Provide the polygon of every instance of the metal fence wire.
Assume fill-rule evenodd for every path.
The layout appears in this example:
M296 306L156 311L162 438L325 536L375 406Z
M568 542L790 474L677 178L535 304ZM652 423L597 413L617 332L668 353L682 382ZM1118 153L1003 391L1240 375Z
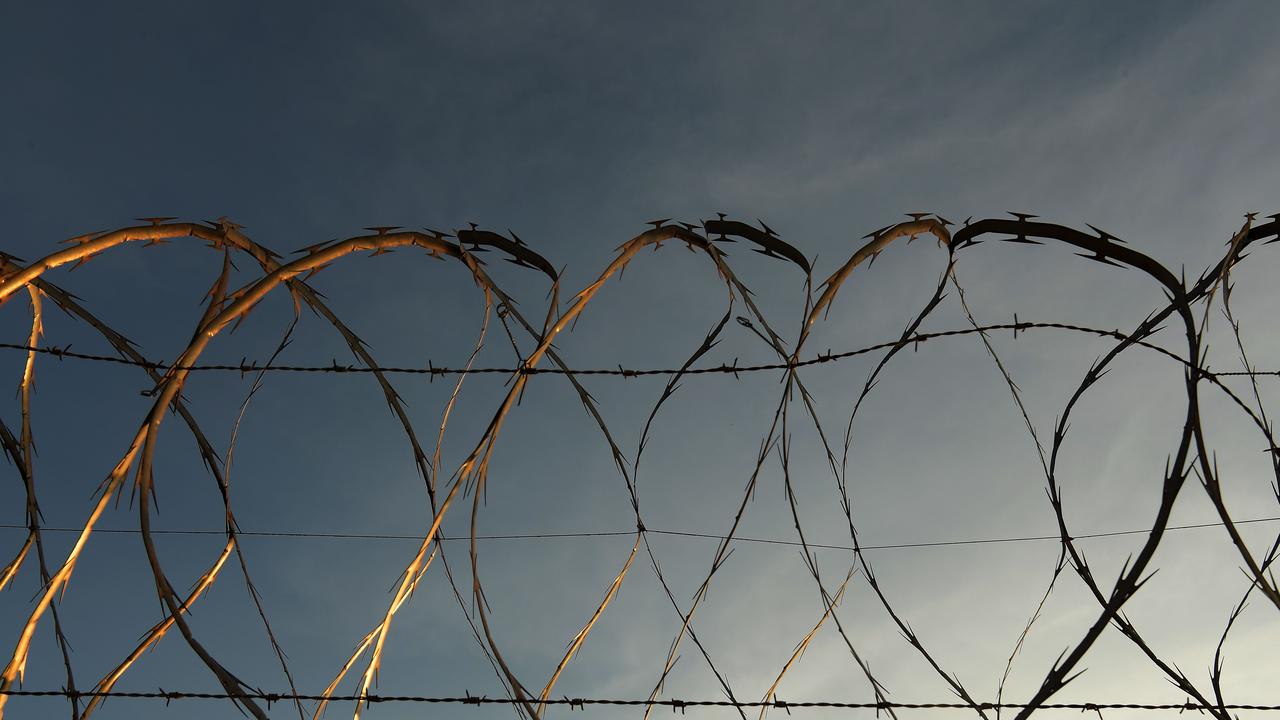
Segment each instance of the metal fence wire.
M746 720L746 710L825 708L896 710L938 708L967 710L983 718L1014 710L1019 720L1040 709L1197 711L1224 720L1243 710L1280 710L1280 705L1232 704L1223 689L1222 647L1249 599L1280 611L1280 587L1271 568L1280 552L1280 535L1261 549L1245 541L1241 526L1277 518L1241 519L1231 514L1201 415L1202 397L1222 398L1255 429L1280 489L1280 456L1258 383L1280 371L1253 366L1231 304L1232 272L1251 253L1280 239L1280 216L1248 214L1218 261L1191 280L1103 230L1076 230L1022 213L955 224L935 214L917 213L866 235L864 244L820 283L807 256L768 227L725 218L689 223L660 220L623 244L595 280L564 300L557 267L519 238L476 228L448 233L373 226L367 234L308 246L287 259L257 242L233 221L178 222L173 218L143 218L142 224L68 239L66 247L30 263L0 252L0 304L24 294L29 301L30 331L25 341L0 344L26 356L19 385L20 427L0 423L0 441L25 490L25 540L0 574L0 590L11 585L24 565L38 565L41 584L0 677L0 719L10 697L62 697L74 717L85 720L108 698L225 699L255 718L266 718L273 703L289 702L300 716L320 716L334 701L352 701L356 718L371 705L397 702L509 706L522 717L539 718L555 707L636 706L646 718L657 708L730 707ZM895 355L942 337L975 335L1001 375L1036 450L1057 535L930 544L1052 539L1061 547L1041 609L1062 574L1074 574L1095 600L1086 630L1048 667L1032 696L1018 702L978 697L930 649L878 578L876 566L858 532L846 479L848 433L842 457L838 433L823 427L805 370L862 355L879 355L854 402L849 427ZM428 490L431 516L426 533L409 538L416 544L376 622L321 693L300 693L249 573L240 537L254 535L336 536L340 533L239 532L223 464L181 391L192 373L217 371L253 376L253 392L273 373L355 373L372 376L404 433ZM506 420L534 377L545 373L566 377L612 456L630 499L635 527L609 532L632 540L620 570L599 599L540 687L526 684L503 656L477 568L478 520L494 451ZM1184 421L1172 442L1156 511L1149 527L1106 533L1074 533L1063 509L1060 451L1078 403L1127 351L1140 348L1181 366ZM767 373L782 377L772 423L760 443L754 471L741 496L728 499L733 522L723 534L647 529L634 475L656 417L682 381L696 375ZM399 249L418 251L456 265L475 282L483 298L484 324L470 360L461 367L391 367L378 364L371 351L309 281L326 266ZM148 410L79 528L43 527L34 463L35 442L30 410L37 364L52 361L112 363L139 368L148 376ZM572 368L558 352L558 344L592 301L644 251L667 243L688 248L707 262L729 298L723 316L677 368ZM1022 245L1065 245L1090 262L1126 269L1164 291L1165 302L1134 327L1123 330L1025 320L983 325L974 315L955 273L957 259L970 247L991 240ZM759 701L749 700L697 637L693 622L722 566L738 541L786 543L797 547L824 609ZM1191 676L1158 653L1126 616L1125 607L1156 569L1152 559L1170 531L1194 527L1171 522L1177 498L1203 491L1231 543L1249 584L1228 619L1207 677ZM56 269L72 269L129 244L204 241L222 265L185 348L170 362L147 358L130 340L50 279ZM97 526L104 512L131 482L139 513L138 534L165 616L89 690L79 690L59 605L88 543L108 530ZM474 638L504 689L502 697L378 695L373 689L397 615L436 564L432 581L449 585ZM677 614L677 630L644 698L572 698L556 694L556 685L612 604L639 557L650 565ZM173 417L194 439L202 461L219 483L226 522L223 551L187 593L175 590L153 541L163 531L151 526L158 432ZM819 352L810 347L811 331L828 316L843 285L896 242L920 236L935 239L944 268L913 319L892 340L851 350ZM845 545L812 542L792 504L796 540L751 539L741 531L744 513L765 463L778 462L791 499L790 432L800 424L817 431L849 534ZM233 673L200 642L188 622L189 609L212 588L232 556L240 567L289 689L267 694ZM1088 368L1046 437L1040 436L1022 393L990 339L994 333L1032 334L1045 329L1107 339L1111 347ZM337 329L356 363L277 364L293 326L269 360L226 364L201 361L212 340L239 325L266 297L283 294L293 300L294 320L307 307ZM399 374L449 378L455 383L438 434L442 438L466 377L481 374L504 376L507 385L485 428L457 468L443 468L439 453L426 450L391 379ZM836 610L852 582L865 583L904 641L955 697L946 702L907 702L891 698ZM1053 698L1081 672L1083 659L1111 627L1187 698L1183 703L1054 703ZM865 701L781 700L778 688L822 627L837 632L872 693ZM735 241L792 267L806 278L803 319L792 338L767 319L721 247ZM221 687L221 692L123 691L115 687L144 654L175 629ZM666 379L629 460L583 379L591 376ZM678 602L649 540L659 534L705 537L718 541L710 567L693 596ZM491 277L485 258L500 257L544 278L550 290L545 311L528 312ZM1146 536L1113 583L1098 576L1081 549L1081 539L1124 532ZM682 651L692 647L716 680L724 699L675 699L662 696ZM105 339L114 356L43 343L43 319L49 301ZM40 627L50 627L66 671L58 689L24 689L19 685ZM773 361L750 364L706 361L734 319L758 339ZM1226 316L1243 369L1209 371L1204 340L1212 310ZM492 319L531 347L508 367L473 367ZM927 333L920 329L951 292L969 326ZM447 568L448 540L470 540L471 588L465 588ZM838 582L820 571L814 550L839 547L849 559L848 570ZM471 498L470 538L443 536L442 521ZM72 532L77 541L62 558L45 549L45 535ZM1176 351L1151 340L1167 324L1180 335ZM233 288L235 260L257 269L252 281ZM1039 617L1039 609L1026 624L1004 675ZM349 674L356 692L337 692Z

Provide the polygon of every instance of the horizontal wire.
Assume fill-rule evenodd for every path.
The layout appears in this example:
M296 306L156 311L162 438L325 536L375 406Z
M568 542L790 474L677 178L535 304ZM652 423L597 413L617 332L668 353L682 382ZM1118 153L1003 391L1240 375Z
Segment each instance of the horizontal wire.
M1040 535L954 540L913 542L861 546L862 550L876 550L1060 540L1060 535ZM423 537L419 535L303 532L297 531L247 531L235 530L235 536L302 538L308 539L414 540L421 541ZM635 535L635 530L600 531L487 535L477 535L476 540L505 540L607 537ZM723 540L724 536L708 533L670 530L646 529L649 534L707 539ZM173 529L169 530L150 530L151 535L213 535L226 537L226 530ZM1073 540L1100 538L1149 533L1150 528L1072 535ZM806 545L796 541L765 538L735 537L736 542L802 547ZM1166 531L1198 529L1224 526L1221 521L1169 526ZM1280 515L1232 521L1234 525L1239 525L1280 521ZM855 547L835 544L807 543L808 548L854 551ZM95 533L137 535L141 530L125 528L121 529L94 529ZM41 526L40 531L45 532L80 533L81 528ZM0 524L0 529L27 530L29 526L18 524ZM445 542L467 540L469 536L442 538Z
M0 694L21 697L50 697L163 699L167 701L189 699L237 699L243 697L271 703L281 701L355 701L371 703L402 702L477 705L513 705L523 701L511 698L464 695L460 696L357 695L336 696L283 693L246 692L239 696L226 693L159 691L149 692L112 691L107 692L60 690L3 690ZM566 698L548 699L539 703L582 709L587 705L636 706L666 706L674 710L695 707L778 708L911 709L973 709L1020 709L1032 706L1028 703L897 702L793 701L774 700L754 701L660 699L650 700L610 698ZM1190 702L1179 703L1088 702L1084 703L1047 703L1034 706L1046 710L1065 709L1086 711L1095 709L1184 710L1220 709L1233 710L1280 711L1280 705L1240 704L1227 704L1220 706L1206 706Z
M272 365L261 366L253 362L175 366L166 363L76 352L66 347L49 346L43 347L11 343L0 343L0 348L45 354L57 357L143 367L158 370L180 369L187 371L226 371L248 373L264 371L310 373L371 373L449 375L499 374L606 375L630 377L660 375L732 374L790 369L835 361L894 347L900 341L894 340L839 353L827 353L805 360L744 366L724 364L712 367L681 369L676 368L656 369L602 368L576 369L525 367L454 368L436 367L429 362L427 367L372 367L336 364L336 359L328 366ZM957 336L1001 330L1024 331L1031 329L1056 329L1076 331L1123 340L1130 337L1117 329L1109 330L1062 323L1042 322L1014 322L927 333L917 333L908 339L908 343L918 343L937 338ZM1280 370L1211 372L1203 369L1200 374L1211 377L1232 376L1280 376ZM1155 345L1140 341L1140 345L1156 350L1180 362L1185 361L1177 354Z

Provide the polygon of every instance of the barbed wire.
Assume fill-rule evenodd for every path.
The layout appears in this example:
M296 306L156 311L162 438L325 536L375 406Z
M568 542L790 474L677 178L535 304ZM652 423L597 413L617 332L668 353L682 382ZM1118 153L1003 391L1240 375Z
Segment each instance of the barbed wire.
M519 700L511 698L466 695L460 696L368 695L318 695L253 691L232 695L227 693L172 691L112 691L106 692L58 690L10 690L0 691L0 695L29 697L164 699L167 703L176 700L199 699L227 700L246 697L271 704L282 701L357 701L367 703L417 703L467 705L517 705ZM668 706L674 711L694 707L771 708L781 709L806 708L871 709L973 709L974 705L960 702L905 702L897 701L863 702L823 700L809 701L786 701L778 699L763 701L745 701L698 699L657 699L651 700L616 698L571 698L566 696L559 699L547 698L542 704L581 710L588 705L613 706ZM1038 709L1087 711L1114 709L1199 711L1212 709L1266 711L1280 711L1280 705L1242 704L1227 704L1220 706L1208 706L1197 703L1084 702L1080 703L1043 703L1035 705ZM1020 709L1030 707L1027 703L997 702L981 702L976 705L981 709Z
M837 361L895 347L900 341L893 340L837 353L828 352L811 358L789 363L768 363L752 365L725 364L700 368L661 368L633 369L620 366L616 368L501 367L463 368L437 367L429 362L427 367L406 367L339 365L335 359L328 365L262 365L246 360L236 364L175 365L154 361L141 361L123 357L70 351L70 346L36 346L4 342L0 343L0 348L96 362L103 362L166 371L174 369L189 371L229 371L244 374L261 372L425 374L435 376L495 374L556 375L605 375L629 377L664 375L733 374L792 369ZM1059 329L1124 340L1132 337L1117 329L1109 330L1065 323L1016 321L967 328L916 334L907 341L914 344L942 338L1011 330L1016 338L1019 332L1031 329ZM1213 372L1205 370L1202 374L1209 377L1240 376L1280 376L1280 370L1256 370ZM1157 345L1137 340L1138 345L1155 350L1182 363L1185 359Z
M1265 440L1273 473L1280 484L1280 455L1257 378L1280 374L1280 370L1256 370L1231 307L1231 271L1254 245L1280 241L1280 214L1256 225L1253 212L1229 241L1223 258L1192 281L1093 225L1088 233L1019 213L955 225L930 213L909 213L910 219L876 230L818 289L807 257L761 222L759 229L724 217L697 225L660 220L623 244L598 278L562 306L555 267L518 239L475 228L450 235L374 226L368 235L310 245L288 260L251 240L226 218L200 225L145 217L146 225L71 238L72 246L29 265L0 254L0 302L24 290L30 295L31 323L26 345L0 343L0 348L28 352L19 389L21 424L15 431L0 423L0 443L24 483L27 541L0 574L0 587L13 579L28 555L42 573L39 598L0 677L0 713L9 696L69 698L74 716L85 720L108 697L229 700L258 720L268 719L258 703L284 701L318 701L317 715L334 700L372 702L510 705L527 717L541 717L543 705L611 705L681 709L699 707L750 708L816 707L887 710L936 708L977 710L1011 708L1023 720L1039 709L1195 710L1230 720L1232 710L1280 710L1280 705L1228 705L1222 694L1222 646L1255 590L1280 609L1280 596L1271 569L1280 558L1280 537L1262 554L1243 539L1239 525L1280 519L1233 520L1224 498L1216 460L1201 417L1200 382L1208 379L1232 401ZM848 467L855 423L864 425L859 410L895 355L930 339L978 334L1011 394L1041 461L1056 535L861 545L850 500ZM246 410L267 372L372 374L401 425L429 494L432 523L425 537L236 530L226 469ZM1061 543L1052 579L1010 654L993 702L980 702L924 643L878 582L866 550L1045 540ZM477 520L499 431L534 374L565 375L607 445L632 502L635 530L479 536ZM470 537L492 539L634 535L631 553L538 694L529 693L504 660L490 626L475 547L470 548L471 611L449 568L441 530L447 510L470 496ZM1160 500L1150 528L1078 535L1068 527L1059 454L1081 397L1135 344L1158 352L1181 365L1187 410L1160 485ZM249 536L399 538L417 540L418 550L402 571L387 607L321 695L301 695L254 585L235 534ZM779 371L783 385L746 487L733 503L732 523L723 535L672 530L646 531L639 500L640 460L656 418L683 378L694 375ZM46 562L33 466L35 444L30 413L37 354L141 367L155 386L141 394L158 398L120 461L99 487L93 510L82 528L57 528L81 536L54 572ZM408 246L461 265L482 291L486 313L464 367L380 367L361 340L306 280L335 261L369 250L373 256ZM599 290L647 248L657 249L668 240L705 255L730 295L729 307L679 368L571 368L552 343L570 331ZM1063 323L1021 321L982 326L971 311L955 273L957 251L985 241L1066 245L1091 262L1138 271L1162 287L1169 301L1125 332ZM714 576L740 542L799 547L825 610L758 702L741 701L692 627ZM184 351L169 363L151 361L133 343L43 276L56 267L80 265L107 250L142 240L149 244L185 237L207 242L222 255L222 266ZM78 691L57 602L111 497L118 497L132 473L140 517L138 529L105 532L140 534L166 615L121 662L86 692ZM1155 653L1122 609L1155 570L1152 560L1167 531L1214 526L1226 529L1250 581L1220 637L1209 674L1211 693ZM487 659L507 697L371 695L394 617L436 558L473 637ZM555 684L615 596L638 555L647 558L681 623L647 699L553 697ZM868 267L891 243L931 234L948 255L937 285L899 335L892 340L838 353L804 345L817 321L831 313L837 293L856 267ZM160 531L153 534L227 535L223 551L185 596L179 596L160 565L150 526L158 432L166 414L184 421L219 488L225 529ZM1055 421L1052 440L1041 441L1018 386L987 337L989 332L1062 329L1119 341L1095 359ZM187 611L212 585L233 552L289 688L287 693L266 693L238 678L198 644L186 622ZM200 360L216 334L233 331L266 295L285 293L329 322L346 343L356 364L275 365L292 338L297 314L269 359L212 365ZM446 477L439 448L463 383L459 378L443 409L434 456L425 451L396 388L386 378L391 374L438 376L504 375L509 388L467 459ZM892 702L833 610L857 571L908 644L951 690L950 702ZM1050 703L1050 699L1082 672L1081 663L1105 631L1114 626L1174 684L1183 703ZM1069 566L1098 602L1096 619L1056 660L1026 702L1004 703L1005 680L1060 576ZM774 692L828 617L872 688L874 702L782 701ZM760 253L792 263L806 274L804 322L794 343L782 340L716 244L731 236L755 245ZM852 546L808 543L792 482L791 437L811 430L824 452ZM175 626L220 685L221 693L115 691L121 676ZM181 389L191 371L257 373L234 423L224 463L189 410ZM661 377L665 383L628 462L598 403L577 376ZM812 390L796 369L878 352L873 368L849 410L843 442L825 427ZM718 540L708 573L686 604L677 599L648 540L653 534ZM797 541L737 536L768 462L777 456ZM545 315L526 319L473 253L496 250L516 264L542 271L551 282ZM17 690L41 617L48 611L67 675L62 690ZM111 345L115 357L44 345L42 297L91 326ZM687 638L720 684L723 700L659 699ZM1099 583L1075 541L1087 538L1142 534L1141 544L1110 589ZM766 365L708 360L737 308L747 315L736 320L776 353ZM1216 295L1238 352L1239 371L1210 372L1205 338ZM1176 527L1169 524L1180 490L1194 474L1221 521ZM471 368L486 340L495 303L497 317L514 351L510 367ZM960 329L923 333L924 324L946 296L953 283L969 324ZM853 552L845 581L838 588L823 580L813 549ZM246 254L263 270L263 277L232 291L233 251ZM1157 344L1152 338L1168 320L1177 323L1187 345L1182 353ZM365 664L356 693L333 696L348 675ZM1250 398L1223 381L1226 376L1248 376ZM521 350L521 327L536 347Z

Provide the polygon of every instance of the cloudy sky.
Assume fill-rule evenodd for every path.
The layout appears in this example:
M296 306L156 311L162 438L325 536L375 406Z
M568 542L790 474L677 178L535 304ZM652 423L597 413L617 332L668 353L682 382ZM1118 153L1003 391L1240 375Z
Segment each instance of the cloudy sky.
M250 238L282 254L379 225L513 231L562 272L562 310L650 220L761 219L814 262L815 285L846 261L869 232L927 210L957 222L1021 211L1082 230L1091 222L1192 279L1219 258L1247 212L1278 212L1280 57L1272 38L1280 7L1269 3L696 3L389 3L22 5L3 10L0 204L7 224L0 249L29 263L61 248L60 239L138 224L134 217L232 218ZM658 564L677 604L686 610L733 521L784 391L783 372L688 377L657 415L637 470L637 443L668 378L583 377L638 489L649 542L555 691L555 696L645 699L682 624L653 569ZM845 476L859 541L869 546L1057 535L1042 468L1009 389L977 335L932 340L892 359L854 418ZM479 541L478 565L495 642L521 683L539 691L626 561L636 526L627 488L597 427L563 377L532 380L501 433L476 524L480 535L603 534ZM433 516L403 431L369 375L271 373L241 421L228 477L242 531L420 537ZM887 598L941 666L979 700L994 700L1009 656L1053 575L1058 543L1027 541L867 550L865 557ZM1149 528L1185 413L1181 365L1142 347L1128 352L1078 406L1058 463L1067 519L1075 536ZM759 701L826 607L796 545L798 538L776 450L759 473L729 557L693 619L694 632L738 699ZM415 540L246 535L242 549L300 693L319 693L386 609ZM460 366L468 360L485 318L484 299L464 266L403 250L375 258L352 254L309 281L385 366ZM47 527L79 528L151 405L141 369L41 356L36 363L34 474ZM726 287L708 258L670 242L608 282L556 348L574 368L678 368L726 312ZM1158 284L1136 271L1081 262L1067 249L988 242L958 253L955 274L979 323L1025 320L1129 329L1166 302ZM222 257L187 239L156 247L125 246L45 275L156 360L173 360L189 342ZM1125 608L1150 645L1207 693L1217 639L1249 584L1225 530L1210 527L1169 532L1152 565L1161 569ZM503 687L468 625L472 572L465 541L445 545L464 609L435 565L392 625L377 693L503 696ZM137 533L94 534L60 605L78 688L92 687L163 614ZM807 343L807 356L894 340L933 294L948 255L927 239L893 247L851 277ZM949 686L904 639L849 550L814 550L830 592L856 567L835 617L892 701L954 702ZM991 337L1043 440L1093 360L1115 341L1048 328ZM222 664L254 688L288 689L234 559L191 613L191 630ZM1203 388L1205 424L1233 515L1244 520L1279 516L1263 437L1220 391ZM220 530L222 502L186 428L174 419L162 431L155 475L159 530ZM1004 699L1024 702L1100 612L1083 581L1066 569L1009 673ZM847 546L851 535L818 434L797 397L789 406L789 477L807 542ZM1186 697L1121 634L1109 628L1079 667L1088 669L1055 702L1182 702ZM1224 646L1227 701L1273 704L1278 613L1257 596ZM777 688L783 700L874 701L870 685L830 619ZM804 272L735 243L720 246L772 327L794 344L807 302ZM1261 247L1236 272L1235 313L1255 366L1280 369L1275 250ZM881 353L801 370L824 430L840 454L853 405ZM444 434L439 483L443 489L508 391L505 374L469 377ZM116 689L220 691L213 676L176 632L134 665ZM273 293L236 332L213 340L203 361L267 360L293 318L287 295ZM201 372L183 396L222 455L253 377ZM217 534L157 536L167 577L183 593L217 557L225 538ZM303 366L356 362L329 323L305 310L279 362ZM392 376L422 443L433 449L452 382ZM229 702L111 699L96 718L234 717ZM685 638L662 697L720 700L724 693L700 650ZM0 596L0 657L8 655L41 587L34 557ZM548 278L489 256L485 267L527 316L546 315ZM748 328L732 321L699 365L774 363L778 356ZM60 689L67 676L47 616L36 635L23 688ZM25 493L12 464L0 489L0 542L7 559L23 544ZM1145 534L1079 540L1106 591ZM102 336L47 304L45 343L110 356ZM510 717L512 709L383 704L368 717ZM1215 309L1207 331L1212 369L1240 369L1235 342ZM1214 522L1216 514L1193 477L1173 510L1174 525ZM0 308L2 342L25 344L32 315L25 295ZM519 360L494 315L476 365L507 368ZM66 717L65 700L14 697L5 717ZM953 288L922 331L969 326ZM99 527L136 531L139 513L127 490ZM1280 525L1265 521L1240 526L1254 553L1266 552ZM469 533L470 496L444 518L448 538ZM48 564L59 567L76 535L46 532ZM16 387L26 354L5 349L0 368ZM252 283L262 272L241 255L232 284ZM9 428L22 426L16 393L0 413ZM1155 342L1185 353L1180 330L1171 326ZM921 710L901 717L973 717L972 711ZM1261 377L1260 398L1276 400L1278 381ZM731 709L697 709L691 717L738 717ZM639 716L641 711L593 709L592 716ZM513 324L519 352L535 344Z

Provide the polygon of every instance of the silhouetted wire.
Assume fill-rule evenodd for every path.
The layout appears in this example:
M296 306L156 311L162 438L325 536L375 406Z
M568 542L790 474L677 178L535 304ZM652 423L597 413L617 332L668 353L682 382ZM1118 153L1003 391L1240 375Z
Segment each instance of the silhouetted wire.
M777 699L768 701L692 700L676 699L652 700L609 698L566 698L548 699L543 703L581 709L588 705L623 706L644 706L649 704L670 707L674 710L695 707L773 708L911 709L972 709L971 704L955 702L911 702L785 701ZM520 701L510 698L465 695L458 696L363 695L334 696L281 693L245 692L243 696L268 702L300 700L359 701L371 703L415 703L481 705L513 705ZM213 699L220 700L240 698L226 693L159 691L74 692L66 690L9 690L0 692L0 694L21 697L108 697L175 700L194 699ZM1045 703L1035 706L1044 710L1064 709L1084 711L1114 709L1195 711L1209 708L1195 703L1084 702L1080 703ZM1211 707L1232 710L1280 711L1280 705L1227 704ZM1028 707L1026 703L985 703L977 703L981 709L1016 709Z
M372 367L337 364L336 359L329 365L261 365L246 361L236 364L207 364L183 366L177 369L192 371L230 371L244 374L264 371L310 373L364 373L425 374L433 376L494 374L599 375L631 377L661 375L732 374L790 369L836 361L890 348L898 343L894 340L838 353L830 352L793 363L771 363L743 366L737 364L685 369L648 369L606 368L570 369L551 367L513 367L459 368L437 367L429 363L427 367ZM1012 330L1015 334L1030 329L1059 329L1086 333L1123 340L1129 336L1117 330L1108 330L1063 323L1041 322L1014 322L927 333L917 333L909 342L918 343L937 338L959 336L998 330ZM12 343L0 343L0 349L40 353L57 357L134 366L166 371L176 367L162 362L140 361L122 357L84 353L69 350L70 345L41 347ZM1211 372L1203 369L1202 374L1209 377L1232 376L1280 376L1280 370ZM1181 362L1183 358L1162 347L1139 340L1139 345L1155 350Z
M314 539L391 540L423 540L422 536L405 534L355 533L332 533L289 531L251 531L235 530L234 535L249 537L274 537ZM954 540L912 542L861 546L863 550L878 550L1062 540L1059 535L1038 535ZM588 538L622 536L634 536L635 530L599 531L478 535L476 540L498 540ZM168 530L152 529L152 535L226 536L226 530L172 529ZM658 535L723 540L723 536L707 533L646 528L644 532ZM1147 533L1150 529L1136 529L1074 535L1073 540L1112 537ZM736 542L802 547L801 542L766 538L735 537ZM1224 526L1221 522L1201 523L1170 526L1166 530L1187 530ZM808 542L809 548L853 551L853 546ZM1280 515L1232 521L1238 525L1280 521ZM141 532L137 529L124 528L120 529L96 529L96 533L137 535ZM41 532L80 533L80 528L41 526ZM0 524L0 529L29 529L24 524ZM441 538L444 542L469 540L469 535Z

